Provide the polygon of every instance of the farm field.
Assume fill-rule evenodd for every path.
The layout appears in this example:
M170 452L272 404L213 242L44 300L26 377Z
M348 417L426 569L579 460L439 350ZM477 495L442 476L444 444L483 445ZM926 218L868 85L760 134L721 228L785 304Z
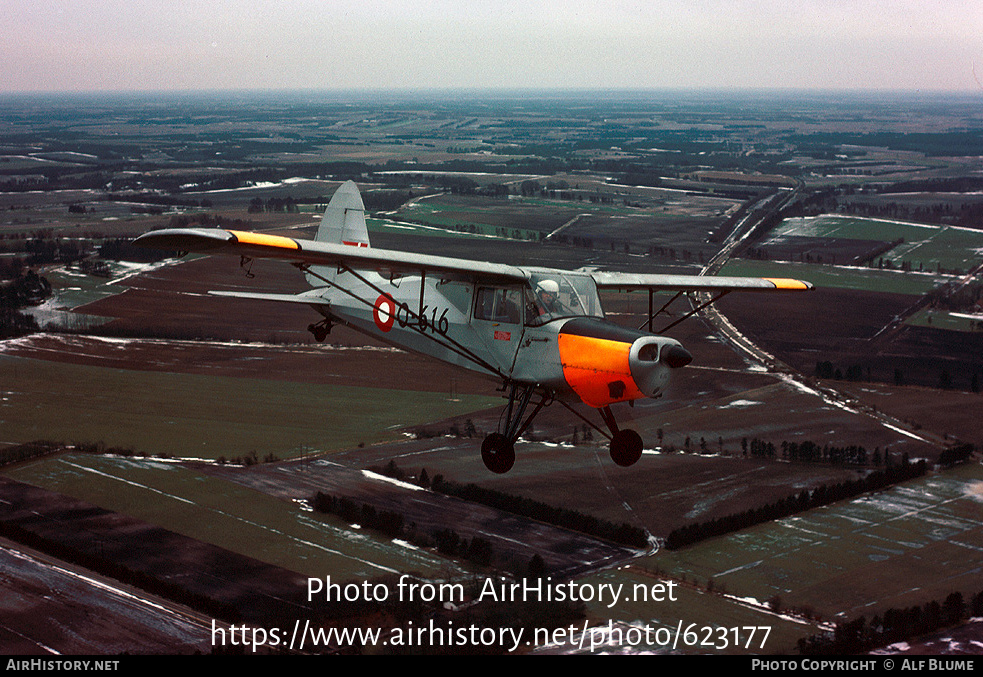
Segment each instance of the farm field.
M845 392L854 394L860 399L901 420L910 421L918 427L967 441L977 440L979 426L979 409L981 402L981 394L916 386L900 386L878 383L854 383L844 382L838 385Z
M870 218L829 214L813 217L798 217L786 219L770 233L770 238L796 238L800 237L894 242L900 239L905 240L878 257L899 269L904 261L915 271L923 270L931 272L938 269L967 271L978 263L983 246L983 231L953 226L939 226ZM768 239L762 245L768 247Z
M623 632L643 627L670 633L695 624L701 641L720 642L719 634L703 635L704 628L769 627L766 646L701 645L675 648L672 653L792 653L799 638L821 631L824 625L794 616L803 611L829 622L840 613L848 618L943 597L955 589L969 594L978 586L983 532L978 506L983 500L983 469L975 463L886 490L701 543L677 552L661 551L636 560L628 567L619 566L575 579L579 586L624 585L626 590L667 580L679 582L676 601L653 602L624 597L616 603L588 603L591 636L603 652L669 652L665 644L636 641L607 642L602 635L610 620ZM324 518L314 518L298 504L186 468L149 459L129 459L69 454L6 471L7 476L113 509L251 557L309 575L355 576L361 581L397 570L444 577L465 573L448 560L375 535L358 535L358 531ZM945 576L939 576L938 562L945 562Z
M666 577L681 583L676 602L622 601L612 607L589 604L590 614L604 621L613 620L625 633L630 627L667 628L673 633L678 625L699 627L698 638L712 642L720 638L719 633L703 634L702 627L767 626L771 629L765 649L725 647L720 653L795 653L798 638L825 631L822 622L872 616L889 608L906 608L959 591L966 597L979 591L981 576L979 553L983 548L983 520L979 509L983 499L983 466L972 464L875 493L700 543L679 551L664 551L637 560L629 566L609 570L581 580L596 585L601 581L633 591L636 584L651 585ZM640 642L633 651L669 652L664 645ZM674 652L707 653L708 646L674 649ZM802 619L803 612L814 620Z
M882 292L919 296L933 290L942 280L951 279L951 276L940 276L932 274L852 266L837 266L796 262L764 261L745 259L730 259L722 269L720 275L775 277L787 277L809 281L817 287Z
M670 552L657 547L674 529L759 508L804 490L852 480L905 455L933 463L947 446L979 443L983 334L970 317L980 284L962 278L983 260L978 98L646 92L529 93L440 96L307 93L239 96L29 97L1 102L0 235L6 277L35 266L56 291L44 304L23 309L42 322L42 331L0 341L0 446L40 439L83 443L85 451L67 449L0 468L4 522L116 562L161 572L186 590L235 601L263 625L271 610L250 601L264 595L292 606L306 575L363 582L406 572L437 580L477 580L542 569L586 586L679 582L678 602L592 601L585 607L592 630L684 629L711 643L676 647L598 637L600 653L795 653L798 640L840 621L983 587L983 473L978 448L967 465ZM619 425L641 434L643 456L630 468L613 463L605 437L574 414L604 427L588 405L545 406L516 445L516 466L504 476L486 471L480 441L500 424L504 403L502 381L407 353L338 324L321 343L306 328L322 318L310 306L211 296L210 291L289 293L308 289L301 270L279 261L190 256L146 267L105 262L104 238L132 238L153 228L205 225L310 239L333 189L349 179L363 192L373 247L519 265L648 273L699 273L733 225L754 236L720 274L804 279L817 287L808 294L729 294L717 302L721 315L766 357L735 349L702 314L675 325L693 306L680 296L653 323L693 355L662 397L611 406ZM508 501L539 502L648 532L648 546L635 549L420 487L425 475L509 494ZM66 610L43 584L21 594L19 579L7 571L7 589L33 601L0 617L0 638L31 612L56 651L72 652L64 632L101 622L91 653L124 651L112 631L128 612L95 622L84 589ZM396 539L308 511L317 490L400 514L410 526ZM441 530L490 543L490 566L408 543ZM649 294L604 292L605 318L632 330L648 323ZM869 464L789 461L784 442L863 448ZM747 637L715 632L749 626L771 628L765 647ZM762 240L755 226L787 214L820 211L820 216L787 218ZM981 647L983 622L957 629ZM110 278L82 276L74 268L106 271ZM475 609L446 613L462 623ZM570 654L569 644L535 650ZM163 638L160 653L181 641Z
M695 253L702 249L710 250L705 241L707 236L719 222L721 215L739 204L731 199L696 197L667 193L652 203L650 198L636 206L534 197L486 198L443 194L417 200L401 208L394 217L455 231L468 231L480 235L505 237L535 241L563 227L556 235L571 241L591 241L596 248L609 248L613 242L620 250L627 242L635 249L655 246L675 249L681 259L684 251Z
M122 293L127 289L126 282L129 278L172 263L171 259L157 264L136 264L121 262L110 262L108 266L110 271L110 278L93 276L61 266L48 268L42 272L52 287L53 295L38 306L32 306L25 309L37 322L42 329L50 324L55 324L66 327L89 327L108 321L107 318L72 311L81 306Z
M720 587L716 594L686 581L680 584L679 572L663 569L657 574L650 567L654 561L665 559L665 553L634 562L630 565L608 570L577 581L586 585L623 585L626 592L631 591L633 598L622 601L610 608L603 604L593 603L587 605L588 612L595 621L590 635L601 647L614 653L705 654L754 654L773 655L794 653L799 638L822 631L821 623L772 612L764 603L743 598ZM665 599L659 603L635 598L644 586L648 588L665 580L666 575L677 583L675 590L676 602ZM604 643L604 632L612 624L621 634L621 642ZM644 641L644 634L635 642L630 641L632 629L649 629L649 638L662 641ZM690 634L681 634L675 645L673 639L678 628L691 630ZM739 628L736 641L733 628ZM754 634L747 631L750 626L755 628Z
M481 238L502 237L502 234L494 234L494 229L487 225L473 224L473 230L470 226L467 230L457 230L451 224L429 225L393 219L367 218L366 222L370 238L378 234L410 235L424 237L461 238ZM538 234L522 231L527 236L520 239L531 239L534 234L538 240Z
M132 449L135 453L160 454L184 458L243 458L251 454L287 458L314 451L323 452L397 438L401 429L497 405L498 398L459 394L411 392L369 387L296 383L267 379L129 370L0 356L0 415L5 443L18 443L41 439L104 444Z
M826 619L872 615L891 607L901 608L945 598L951 591L961 591L965 597L979 591L981 578L980 554L983 550L983 465L974 463L899 485L887 490L748 529L671 553L661 553L651 559L652 565L704 583L712 578L715 586L725 586L730 594L765 601L778 595L785 607L810 608Z
M980 332L983 328L981 320L966 313L956 313L932 309L923 309L906 318L905 323L909 325L964 332Z
M544 206L545 199L533 201L529 198L476 198L443 194L421 199L404 206L398 212L399 216L453 230L456 225L472 225L539 233L548 233L580 213L589 209L580 208L577 202L554 200Z
M3 627L0 631L0 643L5 655L30 655L56 645L62 655L88 655L134 653L181 653L208 652L209 646L207 634L200 625L193 624L180 615L171 613L156 599L144 602L128 590L117 591L112 581L94 582L91 577L80 577L77 572L67 567L53 566L42 556L0 543L0 565L5 573L0 586L4 601Z
M314 577L328 574L344 579L368 579L399 571L416 571L429 576L455 569L454 563L428 551L362 534L342 522L326 516L316 516L301 504L284 501L234 483L201 474L176 464L147 459L131 459L67 453L56 458L30 463L4 473L11 478L65 494L261 561Z

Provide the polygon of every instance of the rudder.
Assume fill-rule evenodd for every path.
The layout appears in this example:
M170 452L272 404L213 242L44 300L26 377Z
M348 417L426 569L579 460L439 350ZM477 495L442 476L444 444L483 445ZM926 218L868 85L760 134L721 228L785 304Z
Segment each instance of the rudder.
M314 240L321 242L359 247L370 247L365 218L364 204L354 181L346 181L337 189L326 208ZM337 269L327 266L312 266L310 271L318 275L307 274L307 280L313 286L324 286L324 279L333 280Z

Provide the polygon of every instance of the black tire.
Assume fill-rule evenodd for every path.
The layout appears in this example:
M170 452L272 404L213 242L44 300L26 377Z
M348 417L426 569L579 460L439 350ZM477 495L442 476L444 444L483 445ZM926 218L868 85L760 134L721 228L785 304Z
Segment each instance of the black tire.
M482 460L488 470L497 474L503 474L508 472L514 464L515 458L514 446L510 443L505 436L499 433L490 433L483 442L481 450Z
M612 437L610 448L610 454L613 461L619 466L626 467L633 465L641 458L643 443L639 434L633 430L620 430Z

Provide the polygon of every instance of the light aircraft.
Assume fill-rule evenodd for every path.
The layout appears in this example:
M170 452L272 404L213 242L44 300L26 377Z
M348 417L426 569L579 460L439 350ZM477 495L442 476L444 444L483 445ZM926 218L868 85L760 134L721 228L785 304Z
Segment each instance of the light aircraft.
M708 300L693 303L694 309L662 332L732 291L796 291L812 289L811 283L788 279L616 273L583 269L576 271L510 265L370 248L363 202L354 182L343 183L330 200L313 241L251 232L210 228L165 229L147 233L134 240L137 245L168 250L240 256L244 268L255 258L281 259L302 270L313 289L297 294L210 292L217 295L309 305L324 318L307 328L321 342L335 324L345 325L393 345L500 378L508 399L497 431L486 436L480 449L483 462L492 473L507 473L514 464L514 444L545 405L558 402L610 439L610 455L616 464L629 467L641 457L643 443L637 431L619 428L610 405L648 397L657 399L665 392L671 373L691 362L692 355L676 340L652 331L652 320L683 294L717 293ZM648 330L625 328L604 319L598 290L646 290L649 295ZM570 406L580 401L598 410L607 430L603 430ZM658 312L652 312L655 292L676 292Z

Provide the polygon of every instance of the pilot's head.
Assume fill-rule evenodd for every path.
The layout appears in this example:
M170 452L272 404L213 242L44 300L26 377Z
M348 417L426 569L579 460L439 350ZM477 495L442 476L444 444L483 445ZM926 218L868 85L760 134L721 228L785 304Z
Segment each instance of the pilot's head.
M537 288L537 292L540 300L548 307L550 307L554 305L557 299L559 291L559 286L557 282L549 279L545 279L538 283Z

